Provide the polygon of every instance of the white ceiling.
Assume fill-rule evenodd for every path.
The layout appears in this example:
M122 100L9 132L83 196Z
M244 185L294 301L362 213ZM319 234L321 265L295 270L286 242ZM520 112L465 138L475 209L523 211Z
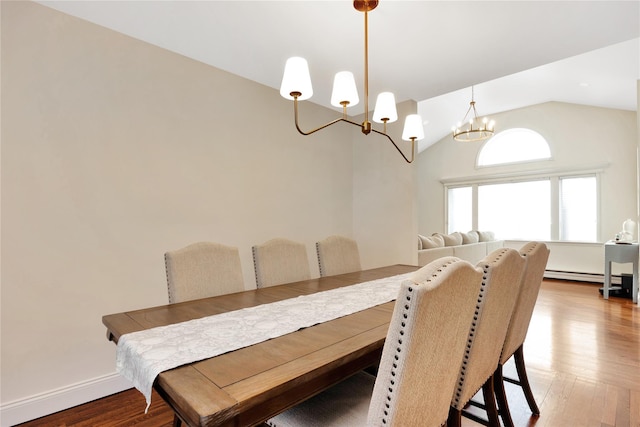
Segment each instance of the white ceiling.
M636 81L640 78L640 2L636 0L614 1L480 1L422 1L381 0L379 6L369 14L369 107L373 108L376 94L382 91L393 91L398 102L410 99L418 101L418 109L425 122L426 139L420 144L420 151L447 135L452 124L462 119L470 99L470 86L474 85L479 115L485 115L553 100L637 111ZM292 55L308 58L314 89L313 102L328 106L334 73L343 70L354 71L362 100L364 17L346 0L292 1L100 1L43 1L39 3L167 49L279 90L285 60ZM360 103L351 114L361 114L363 107Z

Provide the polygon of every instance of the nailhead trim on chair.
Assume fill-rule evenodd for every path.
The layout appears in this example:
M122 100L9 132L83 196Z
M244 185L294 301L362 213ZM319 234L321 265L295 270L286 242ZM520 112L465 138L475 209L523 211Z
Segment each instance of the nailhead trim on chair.
M167 279L167 288L169 304L171 304L172 303L174 298L173 297L171 290L171 288L169 285L169 276L167 259L167 255L165 252L164 256L165 264L165 271Z
M254 268L254 272L256 280L256 288L260 288L261 286L260 280L259 279L257 263L256 258L256 248L254 245L252 248L252 252Z
M318 260L319 270L320 277L322 277L324 276L322 266L322 264L320 252L320 247L319 242L316 242L316 252Z
M527 256L538 247L538 243L536 241L535 244L531 245L526 253L521 253L521 256L525 257Z
M460 376L455 393L455 399L456 407L467 402L460 402L461 393L465 380L465 376L469 361L470 352L475 336L478 321L480 314L482 303L485 297L489 264L486 264L482 266L483 268L483 275L482 282L479 294L467 343L462 363ZM503 249L495 257L494 262L497 262L507 251L507 249ZM474 392L475 394L479 389Z
M402 350L403 340L402 338L405 334L406 323L403 319L399 333L400 337L397 343L396 352L394 356L394 361L392 365L391 376L392 377L396 377L397 373L398 364L402 355L403 349ZM388 419L392 398L394 394L395 379L391 378L388 388L388 392L385 403L384 416L382 419L382 423L386 425L388 424ZM412 308L411 301L411 294L413 291L413 287L409 286L407 289L409 293L405 298L404 309L402 315L405 320L407 319ZM429 282L433 279L435 279L446 267L458 261L449 261L442 265L430 278L425 280L425 282Z

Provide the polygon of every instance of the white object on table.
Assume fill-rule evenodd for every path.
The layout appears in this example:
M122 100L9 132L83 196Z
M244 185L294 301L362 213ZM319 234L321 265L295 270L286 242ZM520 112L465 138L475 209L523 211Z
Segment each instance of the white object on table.
M639 260L640 252L638 243L617 243L610 241L605 243L605 268L603 294L604 299L608 299L611 282L611 262L624 263L633 263L632 299L634 303L638 303L639 273Z

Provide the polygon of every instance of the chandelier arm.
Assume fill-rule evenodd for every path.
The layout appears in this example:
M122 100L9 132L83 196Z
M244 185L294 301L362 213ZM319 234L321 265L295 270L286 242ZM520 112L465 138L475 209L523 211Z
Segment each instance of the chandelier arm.
M298 104L297 97L294 96L294 106L295 126L299 133L306 136L310 135L316 132L339 122L345 122L356 126L362 128L363 125L342 117L334 120L309 131L304 131L300 128L298 118L299 117L298 110ZM388 134L374 129L370 130L387 138L393 145L407 163L413 163L415 156L415 139L412 137L411 144L411 159L409 160L398 146Z
M294 96L294 119L296 128L300 134L307 136L341 121L349 121L343 118L339 118L332 121L314 129L310 131L304 131L300 128L299 124L298 103L297 96ZM355 124L357 123L349 122Z
M317 128L313 129L309 131L303 131L299 126L296 119L296 128L300 134L307 136L312 134L318 131L328 127L339 122L344 121L360 126L359 124L352 122L342 118L338 118Z
M466 123L467 119L468 116L469 118L469 114L473 108L474 113L475 111L474 103L472 102L466 112L462 120L461 124L462 124Z
M411 160L409 160L398 146L388 134L377 130L376 129L372 129L372 131L378 134L385 136L393 145L396 149L401 155L407 163L411 164L414 160L415 154L415 138L411 138Z
M475 102L474 101L472 105L473 113L473 117L476 121L478 118L477 111L475 106Z
M346 122L361 128L362 125L353 121L349 120L344 117L338 118L332 121L318 127L309 131L304 131L300 128L299 123L298 104L297 97L294 96L294 118L296 128L300 134L307 136L312 134L318 131L328 127L339 122Z

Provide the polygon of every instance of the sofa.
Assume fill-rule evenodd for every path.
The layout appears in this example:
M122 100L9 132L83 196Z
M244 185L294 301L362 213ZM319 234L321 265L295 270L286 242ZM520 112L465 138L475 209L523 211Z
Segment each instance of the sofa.
M493 232L487 231L470 231L466 233L458 232L447 234L435 233L428 237L422 235L418 235L418 265L423 266L439 258L447 256L454 256L470 262L474 265L493 251L504 246L504 240L496 240Z

